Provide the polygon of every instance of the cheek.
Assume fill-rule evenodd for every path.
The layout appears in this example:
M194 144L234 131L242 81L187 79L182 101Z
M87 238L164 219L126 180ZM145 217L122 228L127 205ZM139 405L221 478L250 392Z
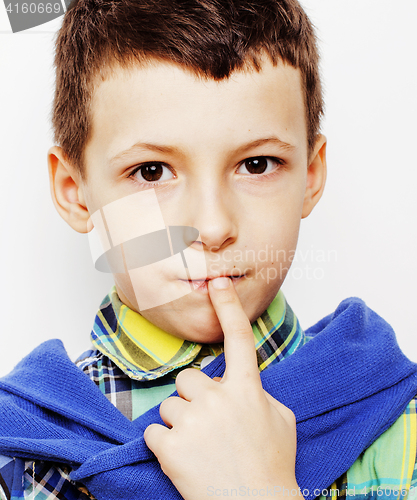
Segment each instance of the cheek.
M271 216L269 219L265 218L263 224L257 226L253 225L252 229L254 238L252 239L256 254L258 256L257 260L263 262L269 261L270 264L289 261L295 250L297 243L301 218L300 216L301 208L289 213L282 212L277 211L275 216Z
M267 302L273 298L284 281L290 269L295 254L299 231L300 219L296 210L289 214L281 213L277 219L270 220L257 229L256 236L252 241L252 247L255 251L254 272L252 276L257 283L256 287L259 293L259 299Z
M261 237L264 243L274 239L283 241L296 239L302 214L306 181L306 171L302 165L295 165L292 171L285 172L275 181L267 184L259 192L257 196L251 196L246 193L241 197L240 212L238 216L242 225Z

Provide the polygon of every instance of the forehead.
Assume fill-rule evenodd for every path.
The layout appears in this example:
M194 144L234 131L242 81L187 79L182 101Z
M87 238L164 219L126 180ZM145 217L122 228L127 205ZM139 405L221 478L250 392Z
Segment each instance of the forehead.
M280 62L275 66L268 60L264 60L260 71L246 69L233 72L229 78L219 81L201 78L175 64L167 62L152 62L146 65L138 65L130 69L116 68L113 74L95 88L92 103L92 134L86 149L87 164L98 161L109 166L112 158L139 142L171 146L185 155L224 155L246 142L273 136L305 153L307 148L307 136L304 101L299 70Z

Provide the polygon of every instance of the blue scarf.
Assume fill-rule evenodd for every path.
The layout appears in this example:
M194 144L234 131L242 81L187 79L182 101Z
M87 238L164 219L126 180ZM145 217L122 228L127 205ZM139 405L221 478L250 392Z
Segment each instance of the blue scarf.
M326 488L352 465L359 455L393 424L417 392L417 365L406 358L397 345L392 328L360 299L352 298L343 301L334 312L306 331L313 338L294 354L262 372L261 377L264 389L295 412L297 422L297 440L296 479L307 500L319 495L318 490ZM143 431L152 422L162 423L157 405L132 423L112 405L93 382L72 363L60 340L51 340L42 344L20 362L10 374L0 379L0 452L10 456L69 464L73 469L71 478L82 483L100 500L177 499L181 497L143 441ZM220 355L202 371L211 377L223 375L225 367L224 355Z

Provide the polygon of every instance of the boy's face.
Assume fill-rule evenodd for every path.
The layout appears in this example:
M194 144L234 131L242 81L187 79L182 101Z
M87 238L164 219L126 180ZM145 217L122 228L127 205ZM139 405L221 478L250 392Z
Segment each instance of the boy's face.
M80 196L90 215L100 208L129 195L154 188L166 226L191 226L198 229L201 241L195 241L190 248L206 257L207 277L240 276L233 281L245 312L252 322L266 309L278 291L290 266L296 246L301 218L307 216L320 197L325 179L325 139L320 136L312 159L308 160L304 101L299 70L281 63L275 66L265 59L261 71L238 71L224 81L202 80L174 64L157 62L147 66L139 66L129 72L118 69L113 77L100 83L93 98L92 136L86 147L87 182L78 184ZM154 324L179 337L198 342L220 342L224 337L208 295L204 275L191 285L196 289L178 299L140 313ZM171 270L140 286L151 294L164 287L181 290L190 285L185 274ZM120 299L133 309L140 311L129 275L120 273L114 275ZM112 157L133 148L116 162L111 162ZM141 163L147 166L138 170Z

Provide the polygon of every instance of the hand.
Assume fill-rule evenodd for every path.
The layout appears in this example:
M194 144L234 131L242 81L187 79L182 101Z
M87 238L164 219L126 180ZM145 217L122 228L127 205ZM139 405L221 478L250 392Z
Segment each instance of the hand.
M199 500L212 496L232 496L249 489L252 497L257 489L259 496L290 496L291 490L299 490L295 477L296 427L294 413L263 390L258 369L252 328L243 310L231 280L227 277L209 281L209 295L223 330L226 366L225 374L220 381L215 381L196 369L185 369L177 375L176 386L179 397L170 397L163 401L160 407L160 414L167 427L154 423L145 430L144 437L146 443L158 459L162 469L186 500ZM226 288L216 288L216 285L226 285Z

